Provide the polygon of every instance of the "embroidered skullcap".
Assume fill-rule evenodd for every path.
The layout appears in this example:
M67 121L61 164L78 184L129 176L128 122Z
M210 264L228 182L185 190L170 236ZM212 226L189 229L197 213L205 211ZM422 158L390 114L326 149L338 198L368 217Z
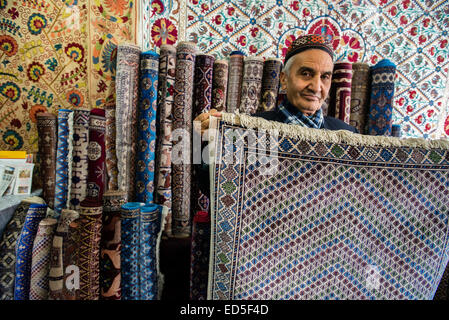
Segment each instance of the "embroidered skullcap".
M326 52L330 55L333 61L333 52L332 45L324 36L317 34L309 34L300 36L295 40L294 40L288 49L285 57L284 66L290 58L295 55L306 50L311 49L320 49Z

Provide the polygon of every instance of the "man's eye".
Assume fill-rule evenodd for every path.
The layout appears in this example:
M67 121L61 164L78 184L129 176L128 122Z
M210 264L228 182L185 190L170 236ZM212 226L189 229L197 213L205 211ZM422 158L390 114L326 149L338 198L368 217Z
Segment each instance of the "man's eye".
M308 71L304 71L303 70L302 75L306 77L311 77L312 75L312 73Z

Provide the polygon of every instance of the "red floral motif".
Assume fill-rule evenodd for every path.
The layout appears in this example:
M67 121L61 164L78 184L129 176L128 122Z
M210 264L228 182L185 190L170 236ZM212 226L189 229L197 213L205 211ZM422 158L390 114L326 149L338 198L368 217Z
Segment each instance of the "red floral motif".
M252 44L249 48L249 50L251 54L255 54L256 53L258 49L253 45Z
M423 23L422 23L424 27L427 27L425 28L429 27L430 23L430 19L429 18L425 18L423 21Z
M442 39L444 40L440 40L440 48L442 48L442 49L446 47L448 43L448 40L446 39Z
M209 8L208 4L204 3L201 5L201 7L202 11L200 12L204 14L208 12L207 11L209 10Z
M250 32L252 37L256 37L257 34L259 30L259 28L255 27L254 27L250 29Z
M422 124L424 120L423 116L421 115L419 115L419 116L415 118L415 122L418 124Z
M407 9L410 5L410 0L403 0L402 3L404 9Z
M440 64L444 62L444 57L440 55L440 56L437 57L438 64L439 62Z
M389 12L391 16L396 16L398 12L398 10L396 6L392 6L389 10L388 8L388 12Z
M282 57L285 57L287 53L287 50L296 38L294 35L288 35L285 40L285 45L283 49L282 47Z
M413 27L409 30L409 34L412 36L416 36L418 34L417 30L418 32L418 28L415 26Z
M298 11L299 9L299 1L296 0L294 1L289 5L291 9L292 8L294 11Z
M8 12L11 16L11 17L14 21L17 17L18 19L19 13L15 7L13 7L9 9Z
M433 109L429 109L427 112L427 117L430 117L428 118L432 117L432 116L435 112L435 110Z
M237 43L243 47L246 46L247 41L246 40L246 36L242 36L244 35L240 36L237 40Z
M176 28L174 24L169 20L165 18L162 18L155 21L152 27L151 32L151 36L154 43L158 48L163 44L174 44L177 40L178 33Z
M449 136L449 116L448 116L445 121L444 126L444 128L445 134Z
M227 13L230 17L231 16L234 14L235 10L235 8L233 7L227 7Z
M421 35L418 39L419 45L421 45L427 41L427 39L425 35Z
M408 105L406 109L407 113L409 113L413 112L414 108L410 105Z
M156 14L161 14L165 9L164 4L159 0L153 0L151 3L152 13L151 17L155 15Z
M352 52L348 54L348 57L347 57L350 62L353 63L358 61L359 54L356 52Z
M375 65L377 63L378 57L377 55L373 55L370 60L371 62L371 64Z
M226 24L225 29L227 34L231 33L235 30L234 29L230 24Z
M425 126L425 130L424 131L426 132L430 130L431 128L431 124L429 123L428 122Z
M16 118L12 120L11 119L10 125L19 129L20 129L22 125L20 120Z
M408 20L406 16L401 16L400 21L401 25L404 25L408 23Z
M414 90L410 91L409 92L409 97L410 99L414 99L416 96L417 92Z
M221 25L222 21L222 16L220 15L216 15L213 19L212 17L212 22L216 24L217 25Z

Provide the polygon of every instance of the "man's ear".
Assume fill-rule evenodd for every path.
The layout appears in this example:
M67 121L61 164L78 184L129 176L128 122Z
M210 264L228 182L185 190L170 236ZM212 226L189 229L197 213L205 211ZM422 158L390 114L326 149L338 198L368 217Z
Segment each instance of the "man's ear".
M285 91L287 90L287 76L284 71L281 71L280 74L280 79L281 89Z

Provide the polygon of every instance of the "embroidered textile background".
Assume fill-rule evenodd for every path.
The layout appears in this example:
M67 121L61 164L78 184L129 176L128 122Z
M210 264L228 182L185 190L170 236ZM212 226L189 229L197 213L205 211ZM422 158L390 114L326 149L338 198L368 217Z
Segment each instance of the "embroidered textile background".
M232 50L241 50L247 54L268 57L282 57L287 46L301 33L323 33L333 37L338 59L353 62L366 62L372 65L384 58L389 58L398 66L393 121L402 126L403 137L437 137L449 135L448 91L447 86L449 43L449 3L444 0L429 1L421 0L362 0L356 1L306 0L227 1L189 0L126 0L117 2L109 0L41 1L36 5L32 1L4 0L0 5L0 149L37 151L36 112L45 110L54 114L58 108L101 107L115 95L116 45L123 42L135 42L145 50L188 40L196 42L201 51L215 54L217 59L227 57Z
M218 58L228 57L233 50L240 50L249 55L256 55L266 57L283 57L287 46L301 33L318 33L325 34L332 38L334 47L337 53L337 60L353 62L366 62L373 65L384 58L388 58L398 66L397 77L395 81L395 106L393 116L394 123L401 124L404 137L424 137L437 138L449 135L448 99L447 78L449 63L447 56L449 52L448 36L449 32L449 3L444 0L436 1L414 0L361 0L357 1L313 0L300 1L296 0L271 0L223 1L195 0L185 1L151 0L146 8L148 19L143 22L147 24L144 29L144 45L159 46L163 43L174 43L185 40L197 43L199 49L207 53L213 53Z
M44 111L56 114L59 108L69 109L103 107L105 102L113 97L115 93L116 47L119 42L135 42L137 38L136 12L138 3L133 0L118 1L104 0L23 1L19 0L5 0L0 2L0 150L26 150L30 152L38 152L38 138L36 124L36 113Z

